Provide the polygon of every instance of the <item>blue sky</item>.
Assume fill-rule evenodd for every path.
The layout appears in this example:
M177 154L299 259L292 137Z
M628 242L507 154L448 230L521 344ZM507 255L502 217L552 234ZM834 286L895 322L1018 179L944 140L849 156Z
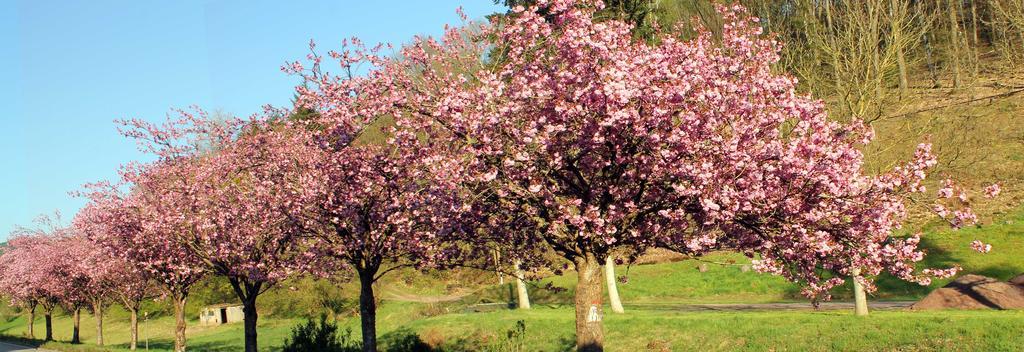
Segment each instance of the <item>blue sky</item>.
M303 59L310 39L316 40L321 51L336 48L343 38L358 36L368 43L387 42L401 45L417 34L439 35L445 23L459 23L455 10L460 4L472 19L502 10L490 0L294 1L30 1L4 1L0 7L0 149L3 153L0 186L0 239L5 238L15 225L29 225L38 214L60 210L68 220L84 202L67 195L87 182L115 178L118 165L130 160L146 160L132 142L118 135L113 119L135 117L162 121L170 108L196 106L246 116L259 110L263 104L287 105L296 80L278 70L284 61Z

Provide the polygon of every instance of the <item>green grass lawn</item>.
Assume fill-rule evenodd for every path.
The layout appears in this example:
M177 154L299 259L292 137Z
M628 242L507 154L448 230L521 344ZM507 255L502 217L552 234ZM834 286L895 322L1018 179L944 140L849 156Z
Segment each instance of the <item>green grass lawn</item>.
M130 339L128 320L120 314L114 314L104 320L104 337L106 349L97 348L95 344L96 331L93 316L83 312L82 316L80 336L83 344L73 345L66 343L71 337L73 324L71 318L65 315L55 316L53 324L54 337L56 341L45 344L46 348L59 350L80 351L127 350ZM235 351L242 348L243 324L231 324L214 327L204 327L199 325L197 320L189 320L187 331L190 349L198 351ZM150 350L168 351L173 349L174 318L166 316L140 323L140 348L145 349L145 342L148 338ZM289 332L290 327L298 321L289 319L262 319L260 326L259 342L267 346L280 345ZM6 336L23 337L26 332L27 318L23 315L13 319L7 318L0 326L0 334ZM45 325L41 316L37 316L34 326L36 339L41 339L45 333Z
M607 348L611 351L642 351L651 346L671 346L672 350L686 351L785 350L795 351L864 350L955 350L1008 351L1018 349L1024 341L1024 312L877 312L868 317L857 317L847 312L713 312L683 313L633 310L623 315L606 316ZM573 313L570 308L540 309L527 312L505 311L486 313L447 315L413 322L409 327L424 337L439 336L447 338L469 334L501 334L521 319L527 324L526 343L528 350L554 351L568 349L573 343Z
M630 310L626 314L605 316L608 351L672 350L677 351L877 351L929 351L933 350L968 351L1014 351L1024 344L1024 312L1018 311L878 311L867 317L857 317L847 312L677 312ZM410 341L437 347L441 350L463 350L511 343L506 334L522 319L526 328L521 344L529 351L564 351L574 346L572 307L541 307L528 311L503 310L483 313L453 313L410 320L409 313L417 304L384 304L379 322L381 339L383 346L408 345ZM190 348L197 351L236 351L242 348L242 324L232 324L215 327L198 327L193 321L188 330ZM290 326L299 321L291 319L262 319L259 329L262 350L275 350L289 333ZM149 337L151 350L162 351L171 349L172 319L165 317L144 324L143 335ZM84 321L82 335L84 344L48 343L45 348L73 351L96 351L92 321ZM109 350L124 350L128 339L125 321L108 322L105 335ZM14 335L24 332L24 320L19 318L0 324L0 333ZM54 327L57 340L66 341L70 336L70 319L59 317ZM353 338L358 338L357 317L340 319L340 326L353 329Z

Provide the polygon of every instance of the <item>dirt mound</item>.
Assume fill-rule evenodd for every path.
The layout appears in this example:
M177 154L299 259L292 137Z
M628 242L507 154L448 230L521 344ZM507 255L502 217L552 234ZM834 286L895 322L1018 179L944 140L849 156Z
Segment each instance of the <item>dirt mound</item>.
M1024 286L1006 282L984 276L969 274L960 277L941 288L932 292L921 300L912 305L911 309L919 310L938 309L1024 309Z
M640 256L639 256L634 264L641 265L667 263L671 263L689 259L690 257L673 251L657 248L649 250Z

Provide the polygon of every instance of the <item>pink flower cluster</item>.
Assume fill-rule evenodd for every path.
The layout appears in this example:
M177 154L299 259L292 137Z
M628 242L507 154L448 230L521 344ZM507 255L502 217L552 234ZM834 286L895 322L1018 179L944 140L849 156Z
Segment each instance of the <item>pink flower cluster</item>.
M991 252L992 248L991 244L986 244L982 242L979 240L975 240L971 242L970 247L974 250L980 253L986 253Z
M998 183L991 184L993 185L987 186L984 190L985 196L988 198L994 198L998 196L1001 192L1001 188Z

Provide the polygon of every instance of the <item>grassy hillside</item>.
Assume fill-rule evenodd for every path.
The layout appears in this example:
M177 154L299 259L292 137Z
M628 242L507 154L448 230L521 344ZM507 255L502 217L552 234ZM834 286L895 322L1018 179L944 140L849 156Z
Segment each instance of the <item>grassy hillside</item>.
M973 192L972 204L983 217L997 217L1012 211L1024 202L1024 148L1024 93L1003 97L998 94L1024 89L1024 72L1006 71L995 78L989 79L970 89L929 88L915 89L912 96L892 103L893 108L890 116L875 121L872 126L876 132L876 140L864 149L867 170L871 172L883 172L907 160L918 143L927 142L932 144L939 163L929 174L929 191L937 190L938 181L950 177ZM1003 185L1004 194L997 199L987 200L980 196L982 187L997 182ZM921 207L912 207L912 211L920 213ZM922 221L920 216L914 220Z

